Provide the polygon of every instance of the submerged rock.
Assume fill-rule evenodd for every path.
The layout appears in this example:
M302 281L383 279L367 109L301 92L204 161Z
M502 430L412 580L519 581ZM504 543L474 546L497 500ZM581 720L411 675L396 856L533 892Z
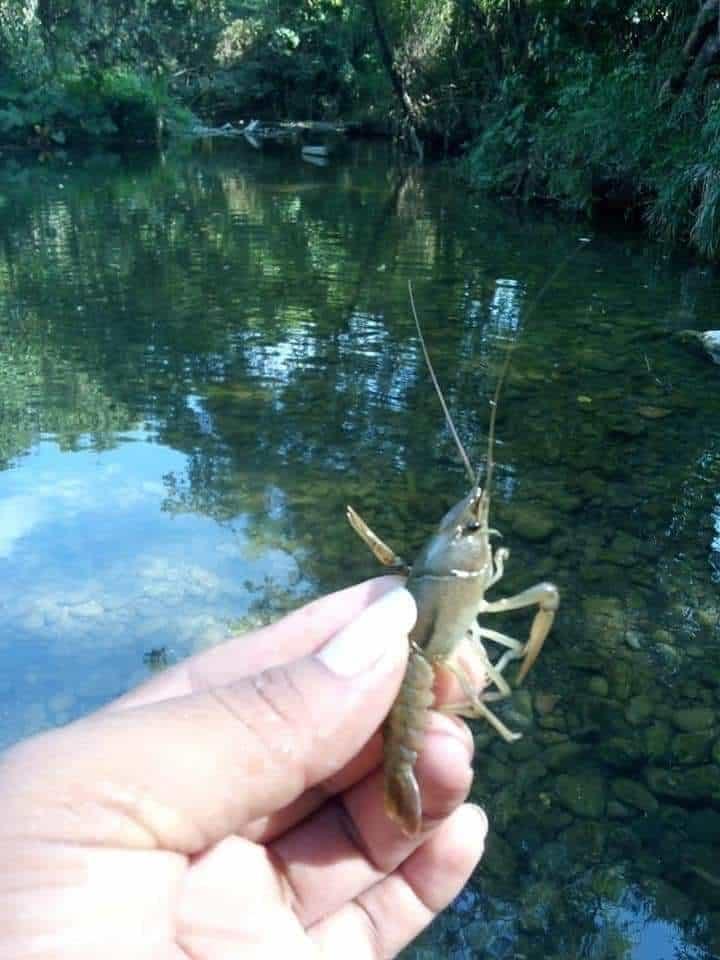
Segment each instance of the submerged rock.
M624 737L618 736L609 738L599 744L596 749L596 755L605 764L620 770L633 770L644 762L644 751L637 741Z
M702 707L687 708L674 710L671 717L673 725L678 729L685 732L694 732L711 728L715 721L715 711L710 708Z
M706 732L693 732L691 733L679 733L674 736L670 746L670 751L674 760L681 765L694 765L702 763L708 759L711 747L711 740Z
M579 756L585 752L585 748L580 744L569 742L564 742L548 747L541 756L541 759L548 768L554 771L562 770L572 766Z
M599 822L591 820L575 822L560 834L561 839L566 843L571 857L576 861L595 861L602 858L607 844L608 834L606 826Z
M588 681L588 689L591 694L601 697L607 697L609 690L609 685L607 680L605 677L596 674L590 677Z
M522 929L531 933L540 933L548 928L559 902L560 892L556 885L544 880L530 884L524 891L520 902L519 917L519 922Z
M716 804L720 803L720 767L712 764L675 771L653 767L647 768L645 775L647 784L651 791L657 795L664 796L693 803L701 801Z
M648 757L652 760L658 760L664 757L668 753L671 739L671 730L668 724L663 721L659 721L648 727L643 733L645 748Z
M648 789L637 781L623 778L617 778L610 783L612 791L616 798L626 805L634 807L647 813L654 813L659 807L658 801Z
M491 830L488 835L483 860L483 867L486 872L500 879L510 880L517 875L518 863L517 857L512 847L496 832Z
M557 529L557 523L553 515L540 508L528 505L514 507L511 519L512 532L524 539L534 542L540 542L549 538Z
M566 774L558 777L555 784L556 792L561 804L577 816L590 819L596 819L604 816L606 801L606 789L604 779L595 773L570 775Z
M607 806L607 815L610 819L623 820L629 819L635 816L637 812L632 808L627 806L621 802L616 800L609 800Z
M654 711L653 703L649 696L643 695L637 695L630 700L625 710L624 716L628 723L633 726L643 726L652 718Z

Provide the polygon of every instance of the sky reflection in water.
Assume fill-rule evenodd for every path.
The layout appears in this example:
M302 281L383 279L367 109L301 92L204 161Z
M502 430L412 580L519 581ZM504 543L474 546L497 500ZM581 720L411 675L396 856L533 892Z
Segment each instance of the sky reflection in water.
M186 655L227 635L229 623L246 615L251 597L245 584L271 578L282 586L296 571L295 561L281 550L250 551L242 515L223 525L199 514L176 514L162 510L168 494L162 478L171 471L184 472L186 457L154 441L150 434L139 430L118 439L118 447L104 451L61 452L50 439L41 443L0 476L0 652L3 666L0 683L0 746L50 724L62 722L102 703L147 676L142 654L153 648L166 647L171 658Z

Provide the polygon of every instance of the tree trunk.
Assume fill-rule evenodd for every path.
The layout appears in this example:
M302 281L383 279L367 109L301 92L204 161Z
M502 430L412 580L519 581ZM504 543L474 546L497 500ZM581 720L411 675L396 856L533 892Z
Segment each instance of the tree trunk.
M664 83L660 93L661 100L674 96L681 92L687 81L689 74L694 70L705 72L712 66L720 61L720 0L705 0L698 13L694 25L682 51L682 61L679 67ZM703 84L707 83L707 77L704 77Z
M372 19L375 34L384 67L400 104L402 113L405 120L408 137L416 154L422 161L423 155L423 147L417 132L418 119L415 107L407 91L402 77L395 66L392 51L382 23L376 0L364 0Z

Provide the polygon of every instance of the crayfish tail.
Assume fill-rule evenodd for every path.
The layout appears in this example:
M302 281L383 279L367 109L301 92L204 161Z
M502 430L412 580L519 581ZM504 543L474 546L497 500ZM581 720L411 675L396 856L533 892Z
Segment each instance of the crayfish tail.
M405 835L409 837L417 836L422 827L422 806L420 790L412 768L409 764L401 764L385 770L385 808L388 815L393 821L399 825Z

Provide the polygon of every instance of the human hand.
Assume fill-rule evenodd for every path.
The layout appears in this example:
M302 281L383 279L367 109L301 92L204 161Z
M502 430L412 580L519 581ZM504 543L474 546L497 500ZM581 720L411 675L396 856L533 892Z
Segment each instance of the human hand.
M417 769L428 824L419 837L408 840L383 812L380 725L397 692L407 657L407 635L416 617L412 599L394 578L385 577L330 595L261 630L234 639L167 670L100 711L67 726L16 745L0 759L0 953L2 960L202 960L337 957L361 960L395 956L460 891L482 853L486 829L484 813L463 802L470 785L472 741L466 726L433 712Z

